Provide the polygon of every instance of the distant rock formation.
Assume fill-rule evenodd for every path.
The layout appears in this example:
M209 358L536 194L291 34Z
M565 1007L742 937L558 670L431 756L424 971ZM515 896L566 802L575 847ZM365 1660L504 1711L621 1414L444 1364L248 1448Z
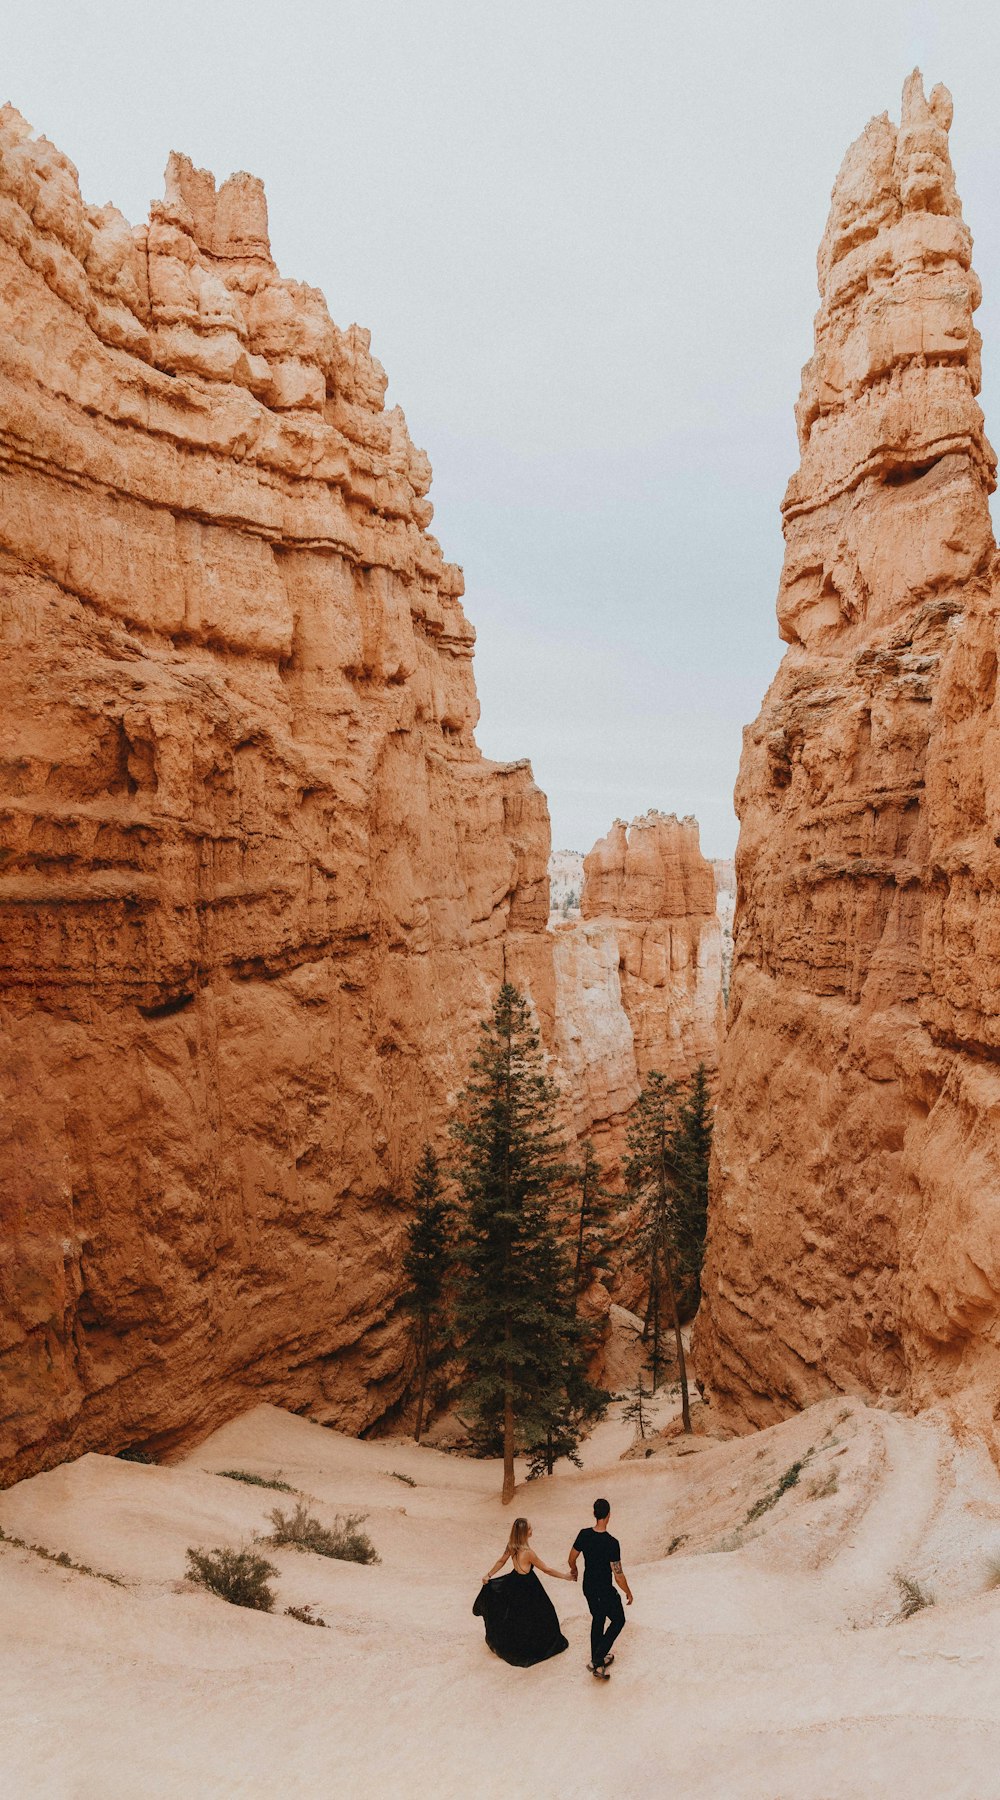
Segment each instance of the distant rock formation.
M735 864L734 859L710 859L716 888L716 909L719 918L722 942L722 983L724 1001L727 1005L731 985L736 888Z
M979 408L980 340L972 321L980 295L949 156L950 96L938 86L927 100L917 72L904 86L901 125L875 118L847 154L836 183L818 262L821 303L797 412L802 462L783 503L786 550L777 609L788 650L756 723L747 733L738 789L740 902L728 1036L722 1065L705 1298L697 1329L699 1368L719 1401L759 1424L836 1389L891 1396L912 1407L946 1399L962 1416L995 1432L1000 1366L1000 1003L997 968L1000 873L1000 714L997 707L998 577L988 504L996 467Z
M529 993L550 1043L555 1002L548 917L548 814L528 765L485 762L472 737L478 714L461 576L431 535L430 462L413 444L364 330L335 326L317 289L280 277L270 254L264 189L245 173L222 184L175 155L148 224L133 229L115 208L86 206L71 163L8 107L0 115L0 599L5 673L0 772L2 968L0 1156L0 1481L95 1447L172 1442L265 1398L359 1429L382 1416L406 1385L408 1330L397 1309L404 1194L423 1141L437 1134L504 966Z
M624 1005L620 972L620 948L614 924L609 921L578 921L555 929L553 948L555 981L557 1078L570 1109L572 1129L579 1139L620 1119L631 1108L639 1092L634 1033Z
M671 1078L687 1076L701 1060L713 1071L718 1065L724 1025L721 994L721 939L711 866L701 854L697 821L690 816L682 820L653 810L627 825L619 819L587 855L581 908L584 921L612 919L619 943L623 1003L633 1029L640 1079L655 1068Z
M723 1027L721 935L712 867L701 854L697 822L651 812L627 825L618 820L585 858L580 922L555 930L556 1044L577 1109L579 1131L620 1118L633 1104L642 1081L653 1068L674 1079L685 1079L701 1061L713 1072L719 1064Z
M583 868L584 858L582 852L563 850L553 852L549 860L550 900L550 926L579 919L584 876Z

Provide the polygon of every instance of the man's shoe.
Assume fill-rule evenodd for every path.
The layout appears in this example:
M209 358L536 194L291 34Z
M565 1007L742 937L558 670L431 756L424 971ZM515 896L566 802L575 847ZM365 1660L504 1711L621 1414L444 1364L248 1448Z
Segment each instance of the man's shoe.
M595 1677L602 1680L610 1680L610 1676L604 1664L587 1664L588 1669Z
M607 1668L614 1662L615 1658L614 1654L612 1653L605 1658L604 1667Z

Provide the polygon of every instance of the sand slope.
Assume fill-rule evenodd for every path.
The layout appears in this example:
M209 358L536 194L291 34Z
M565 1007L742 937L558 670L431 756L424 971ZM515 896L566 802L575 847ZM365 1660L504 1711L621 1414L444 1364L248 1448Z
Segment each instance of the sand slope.
M0 1740L4 1797L340 1796L571 1800L632 1793L734 1800L1000 1796L1000 1593L984 1591L990 1554L1000 1551L1000 1484L981 1448L957 1446L942 1425L829 1402L766 1432L682 1455L658 1439L653 1456L619 1460L631 1434L612 1419L593 1435L585 1467L521 1489L514 1509L500 1509L496 1468L394 1440L361 1443L265 1406L225 1426L182 1463L153 1469L91 1455L0 1494L0 1528L126 1579L122 1589L0 1544ZM567 1654L535 1670L511 1670L487 1653L471 1609L480 1574L500 1550L513 1510L530 1514L540 1554L558 1564L600 1490L608 1493L635 1595L611 1684L599 1687L585 1672L589 1622L581 1592L567 1583L548 1583L571 1644ZM265 1528L270 1507L289 1500L218 1476L228 1466L281 1477L311 1496L318 1514L364 1510L383 1561L371 1569L278 1550L280 1606L313 1602L332 1630L234 1609L182 1581L186 1546L236 1543ZM895 1569L934 1587L939 1604L899 1624ZM745 1515L799 1461L799 1480L748 1527Z

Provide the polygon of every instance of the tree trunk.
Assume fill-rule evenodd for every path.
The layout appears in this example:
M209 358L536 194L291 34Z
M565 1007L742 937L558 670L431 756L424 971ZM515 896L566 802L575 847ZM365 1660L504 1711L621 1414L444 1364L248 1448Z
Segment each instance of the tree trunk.
M419 1370L420 1374L418 1402L415 1429L415 1442L420 1443L428 1378L428 1323L424 1320L421 1326L419 1360Z
M581 1199L581 1204L573 1290L574 1300L578 1298L580 1288L584 1246L585 1224L585 1200Z
M509 1504L514 1497L515 1487L514 1455L514 1412L512 1388L512 1373L509 1369L505 1372L507 1382L504 1405L503 1464L503 1485L501 1499L504 1505Z
M588 1190L588 1166L585 1162L581 1180L581 1190L579 1226L573 1289L575 1301L579 1295L582 1270L587 1212Z
M658 1318L658 1304L660 1279L659 1274L658 1251L654 1248L651 1256L647 1299L642 1336L642 1343L648 1342L651 1327Z
M672 1258L668 1248L665 1253L666 1274L671 1310L681 1391L683 1431L689 1435L692 1430L691 1422L686 1364L677 1304Z
M650 1296L647 1324L652 1324L652 1340L651 1361L653 1393L658 1387L661 1359L660 1344L661 1296L661 1280L658 1249L654 1251L651 1267Z

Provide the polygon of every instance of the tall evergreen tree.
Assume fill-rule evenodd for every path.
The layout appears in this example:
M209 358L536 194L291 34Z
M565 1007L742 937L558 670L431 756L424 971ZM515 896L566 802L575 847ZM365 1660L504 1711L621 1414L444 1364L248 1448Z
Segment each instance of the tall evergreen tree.
M697 1310L701 1292L700 1280L705 1251L708 1215L708 1177L714 1118L704 1063L698 1065L690 1081L686 1096L679 1106L672 1141L672 1153L676 1190L674 1207L676 1248L683 1293L683 1309L688 1317Z
M678 1306L676 1231L676 1181L673 1163L673 1144L677 1123L677 1084L656 1071L650 1073L635 1105L627 1134L626 1180L631 1194L641 1207L641 1221L635 1248L647 1282L647 1307L644 1335L651 1340L650 1363L654 1390L659 1382L659 1372L663 1362L662 1334L665 1321L672 1327L681 1391L684 1432L691 1430L687 1373Z
M646 1427L650 1422L648 1403L652 1397L651 1392L643 1387L643 1367L637 1373L636 1386L628 1391L627 1403L623 1407L621 1415L622 1421L634 1423L642 1440L646 1435Z
M552 1328L562 1347L562 1360L554 1379L531 1412L527 1448L529 1460L528 1478L553 1474L556 1461L566 1458L580 1468L579 1444L586 1427L604 1414L611 1395L590 1380L586 1368L601 1332L597 1323L578 1316L577 1295L561 1239L554 1238L541 1247L537 1269L544 1291L548 1292Z
M414 1214L407 1226L407 1247L404 1257L404 1268L410 1286L402 1301L414 1315L417 1355L418 1401L414 1437L419 1443L423 1424L429 1369L442 1348L444 1292L452 1258L449 1226L452 1209L444 1195L438 1159L428 1144L424 1149L414 1177Z
M499 1439L503 1455L503 1503L513 1498L515 1448L547 1441L567 1415L583 1354L572 1306L569 1272L555 1224L569 1175L556 1116L557 1090L545 1071L539 1039L524 997L505 979L489 1017L482 1022L480 1040L453 1127L462 1213L456 1311L466 1369L466 1396L475 1411L479 1436Z
M575 1237L573 1291L576 1298L600 1268L605 1268L611 1235L611 1220L615 1209L613 1197L604 1184L604 1175L592 1141L588 1138L581 1143L582 1159L575 1173L574 1217Z

